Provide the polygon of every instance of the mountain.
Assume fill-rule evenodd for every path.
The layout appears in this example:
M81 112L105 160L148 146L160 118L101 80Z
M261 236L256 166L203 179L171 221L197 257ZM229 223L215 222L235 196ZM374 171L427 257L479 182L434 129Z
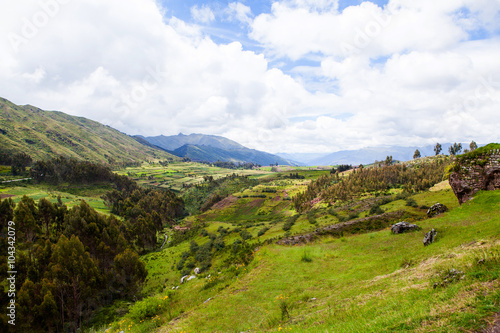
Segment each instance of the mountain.
M57 111L45 111L31 105L21 106L16 105L6 99L0 98L0 151L9 153L24 152L28 154L34 159L43 159L61 155L82 160L88 160L108 163L117 162L136 162L154 158L166 159L176 157L156 147L143 145L133 138L110 127L86 118L73 116Z
M201 145L208 146L221 149L241 149L245 147L238 143L224 137L211 135L196 134L185 135L181 133L180 134L171 136L166 136L162 135L153 137L149 137L137 136L146 140L150 143L157 146L161 147L167 150L172 151L185 145Z
M435 155L434 149L435 145L429 145L422 147L383 146L365 148L356 150L350 150L340 151L318 157L317 154L278 154L279 156L292 159L309 166L318 165L331 165L350 164L354 165L361 164L369 164L376 161L381 161L385 160L387 156L392 156L393 160L406 161L413 159L413 156L417 148L419 150L422 157ZM449 143L443 143L441 154L448 154L448 148L453 144ZM470 144L462 143L463 149L468 148Z
M296 165L300 164L290 160L279 156L245 147L238 143L229 139L219 136L196 134L186 135L182 134L171 136L164 136L148 137L136 136L137 138L146 140L150 143L167 150L177 156L182 157L187 157L193 160L214 162L218 161L232 162L236 163L241 162L249 162L264 165L268 165L277 163L280 165Z

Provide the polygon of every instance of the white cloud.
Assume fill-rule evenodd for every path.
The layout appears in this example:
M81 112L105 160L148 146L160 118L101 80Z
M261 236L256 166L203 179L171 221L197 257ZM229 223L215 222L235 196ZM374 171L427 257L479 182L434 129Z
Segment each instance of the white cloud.
M206 5L204 5L200 7L198 5L194 5L196 6L191 7L191 14L194 20L198 22L205 23L209 23L215 20L215 16L212 10Z
M233 2L228 4L226 11L227 14L231 20L234 20L247 24L251 23L252 19L251 20L252 14L251 8L245 5L240 2Z
M250 3L231 2L225 14L251 27L250 36L262 44L265 53L246 50L240 42L218 44L207 35L203 28L179 18L162 16L168 9L158 7L154 0L71 0L44 0L53 4L52 11L44 9L37 0L0 3L0 35L21 36L20 43L13 45L8 38L0 39L0 89L2 96L20 104L31 104L47 109L64 111L103 122L129 134L158 135L196 132L226 136L252 148L270 151L329 151L385 144L417 145L430 143L473 139L479 142L498 141L500 89L500 40L498 36L500 4L494 0L413 1L407 0L392 0L383 8L368 2L339 11L337 1L317 0L274 1L271 12L253 16ZM191 8L192 17L198 22L215 24L212 11L205 6ZM480 31L491 35L475 41L468 40L470 34ZM281 62L292 70L288 72L270 66L270 56L274 63ZM313 53L320 66L302 64ZM37 22L38 26L29 35L29 26ZM306 85L300 74L315 82ZM289 59L297 59L299 66L290 65ZM306 89L319 86L326 82L324 89ZM40 13L45 13L49 21L44 22Z

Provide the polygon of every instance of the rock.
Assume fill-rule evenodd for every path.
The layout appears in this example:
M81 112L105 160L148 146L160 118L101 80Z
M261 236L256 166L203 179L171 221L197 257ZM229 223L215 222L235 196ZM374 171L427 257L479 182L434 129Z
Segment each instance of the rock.
M432 229L432 230L425 234L423 241L424 246L426 246L434 242L435 238L437 234L437 231L434 229Z
M212 297L209 298L202 303L206 303L210 301L211 299L212 301Z
M409 223L405 221L401 221L391 226L391 232L395 234L398 234L411 231L418 230L421 228L418 225Z
M185 282L183 281L190 276L186 275L182 277L180 281L181 284Z
M196 276L194 275L192 275L188 277L186 281L189 281L196 278Z
M200 272L200 268L196 267L194 270L195 275L196 274L199 274Z
M428 209L427 214L428 217L430 218L443 213L447 211L448 209L444 204L436 203Z
M485 151L481 154L472 152L456 158L453 170L449 177L449 182L460 204L472 199L475 193L481 190L496 190L500 189L500 151L497 149L492 149Z

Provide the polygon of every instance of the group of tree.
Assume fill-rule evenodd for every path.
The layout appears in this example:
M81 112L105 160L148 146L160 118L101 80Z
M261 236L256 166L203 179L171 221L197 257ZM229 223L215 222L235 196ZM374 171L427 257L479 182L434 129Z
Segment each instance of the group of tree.
M439 159L434 161L417 165L409 166L405 164L398 164L369 168L359 168L341 178L338 173L323 176L312 182L308 186L305 192L300 193L293 198L293 202L295 207L298 212L302 212L311 208L311 202L318 197L329 202L346 201L356 198L365 193L385 191L391 188L401 188L408 193L425 190L442 180L445 167L449 163L447 159Z
M219 160L215 162L205 161L200 161L199 163L205 164L211 166L229 169L236 170L243 170L247 169L250 170L261 167L261 165L259 164L254 163L250 162L241 162L235 163L231 161L221 161Z
M85 184L99 182L109 182L114 181L115 175L112 171L109 166L88 161L80 161L75 159L59 156L50 160L40 160L33 163L30 172L31 177L36 181L57 184L64 182L72 183Z
M205 211L211 208L214 204L232 194L243 190L244 189L257 185L258 181L245 176L241 176L234 173L230 175L216 179L212 176L204 176L204 182L191 187L182 194L186 209L190 214L194 214Z
M26 168L31 165L32 161L31 156L23 152L13 154L5 152L0 152L0 165L6 165L11 166L11 171L14 176L22 175L26 173Z
M342 172L347 171L353 169L353 167L352 165L342 164L340 165L338 165L337 168L333 168L330 170L330 174L335 174L337 172Z
M40 332L77 332L83 321L89 318L91 313L101 306L109 304L116 299L132 299L137 296L147 272L135 249L133 227L126 221L121 221L112 215L106 216L99 214L84 201L69 210L60 199L54 203L42 197L37 203L25 195L16 206L11 199L0 200L1 266L0 274L3 281L6 277L7 270L7 259L4 255L8 253L7 228L8 221L14 221L16 232L16 283L19 288L16 297L16 307L20 320L15 322L21 331ZM3 293L1 300L2 309L7 306L8 300ZM0 326L7 327L6 318L0 317Z
M60 197L54 203L43 197L37 202L25 195L16 206L11 199L0 200L0 255L1 265L0 278L4 279L7 271L7 223L12 220L16 226L17 273L16 280L19 290L17 296L21 330L33 332L76 332L94 310L119 298L132 299L139 295L140 287L147 274L144 264L139 259L137 251L155 250L158 232L184 214L184 201L169 190L140 188L135 181L127 177L114 174L108 166L86 161L79 161L59 156L51 160L34 162L29 172L36 181L52 184L69 183L109 183L114 189L102 196L112 213L122 217L100 215L83 200L80 204L69 209L63 203ZM7 327L5 314L0 314L0 331ZM1 307L7 306L8 300L3 293L0 299Z
M448 149L449 154L452 155L459 155L463 148L461 143L456 143L455 141ZM464 152L472 151L478 148L477 144L473 139L469 145L469 150L465 149ZM434 150L436 156L440 154L442 150L442 146L440 143L436 143Z
M130 224L134 242L139 247L144 251L151 249L156 249L156 245L157 233L162 230L165 226L171 226L176 223L176 219L184 216L184 203L182 199L178 197L170 190L162 189L143 188L136 185L134 186L125 184L125 186L120 186L102 196L103 200L110 209L111 213L121 216Z

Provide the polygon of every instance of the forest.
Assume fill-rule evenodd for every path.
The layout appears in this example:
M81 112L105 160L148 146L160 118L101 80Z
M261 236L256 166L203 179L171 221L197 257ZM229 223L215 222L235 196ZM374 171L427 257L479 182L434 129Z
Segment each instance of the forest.
M59 197L55 203L41 197L38 201L24 195L16 205L11 198L0 199L1 267L1 278L6 280L7 268L8 239L16 244L16 263L17 306L21 330L34 332L77 331L96 309L110 304L117 299L137 299L147 274L144 263L140 260L138 252L145 253L155 249L158 233L164 226L173 224L185 213L183 200L168 190L140 188L136 183L125 176L115 175L107 166L59 157L52 160L34 162L30 172L35 181L53 184L68 183L90 183L109 182L114 189L103 196L112 212L118 216L100 214L82 200L79 205L68 208ZM9 223L11 228L15 228L16 237L12 239L7 238ZM8 301L7 294L2 293L1 306L5 309ZM5 330L7 319L2 312L1 324Z

